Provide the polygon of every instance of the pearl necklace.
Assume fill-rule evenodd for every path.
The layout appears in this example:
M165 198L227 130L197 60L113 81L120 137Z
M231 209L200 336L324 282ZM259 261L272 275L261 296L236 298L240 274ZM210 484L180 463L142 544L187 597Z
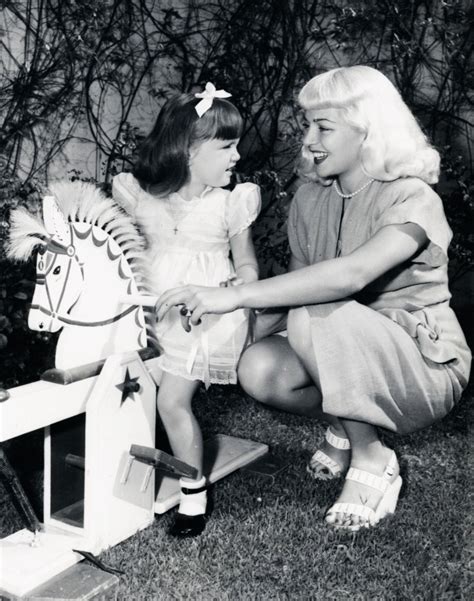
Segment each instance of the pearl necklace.
M339 189L338 184L336 179L333 180L333 185L337 195L344 199L348 199L354 197L368 187L371 183L375 181L374 178L371 178L361 187L357 190L349 194L345 194Z

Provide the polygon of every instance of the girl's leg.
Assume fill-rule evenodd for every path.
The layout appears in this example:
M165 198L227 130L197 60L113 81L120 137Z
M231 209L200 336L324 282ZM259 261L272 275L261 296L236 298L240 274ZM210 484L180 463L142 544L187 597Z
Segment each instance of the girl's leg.
M158 391L157 402L158 411L166 431L173 453L176 457L198 469L198 480L202 475L202 461L203 449L201 429L192 411L192 399L199 385L199 381L191 381L164 371Z
M171 535L183 538L196 536L204 530L207 501L206 481L202 474L203 454L203 446L201 430L192 410L192 400L200 381L192 381L164 372L161 381L158 393L157 406L173 452L178 458L197 468L198 472L196 479L180 478L181 491L179 508L170 530Z

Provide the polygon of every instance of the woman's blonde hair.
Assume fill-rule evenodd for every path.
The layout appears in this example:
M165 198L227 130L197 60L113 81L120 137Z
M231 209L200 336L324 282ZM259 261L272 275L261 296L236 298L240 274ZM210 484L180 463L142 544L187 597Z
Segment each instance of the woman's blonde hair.
M413 115L390 80L378 70L367 66L353 66L333 69L311 79L300 91L298 99L299 103L304 110L328 108L342 109L342 117L346 123L365 133L365 139L362 144L361 153L362 168L367 175L381 181L390 181L398 178L413 176L432 184L438 182L440 159L439 154L429 143ZM314 173L314 164L310 167ZM303 173L308 170L303 167Z

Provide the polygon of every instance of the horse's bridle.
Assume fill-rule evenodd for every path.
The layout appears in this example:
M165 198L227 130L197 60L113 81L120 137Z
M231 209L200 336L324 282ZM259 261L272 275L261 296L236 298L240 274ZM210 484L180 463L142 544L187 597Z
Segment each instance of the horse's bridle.
M36 276L36 284L45 286L49 307L48 308L38 304L31 304L30 309L38 310L49 317L56 319L64 324L91 327L97 327L107 325L118 321L136 309L137 305L132 305L120 313L109 318L93 322L74 319L59 313L60 306L63 299L72 263L72 259L76 260L83 276L84 273L82 264L77 256L75 248L72 242L72 230L71 233L71 243L65 246L56 240L48 239L46 244L41 246L39 251L42 256L48 250L55 256L45 273ZM68 263L67 271L64 282L56 307L54 308L47 282L47 276L53 268L56 260L56 255L67 255L70 259Z

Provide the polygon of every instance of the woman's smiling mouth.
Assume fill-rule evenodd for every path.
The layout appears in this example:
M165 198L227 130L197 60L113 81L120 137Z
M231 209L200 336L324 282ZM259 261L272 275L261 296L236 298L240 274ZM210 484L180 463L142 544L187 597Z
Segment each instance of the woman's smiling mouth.
M323 162L328 156L328 153L320 151L314 151L312 153L313 155L313 159L315 164L319 164Z

